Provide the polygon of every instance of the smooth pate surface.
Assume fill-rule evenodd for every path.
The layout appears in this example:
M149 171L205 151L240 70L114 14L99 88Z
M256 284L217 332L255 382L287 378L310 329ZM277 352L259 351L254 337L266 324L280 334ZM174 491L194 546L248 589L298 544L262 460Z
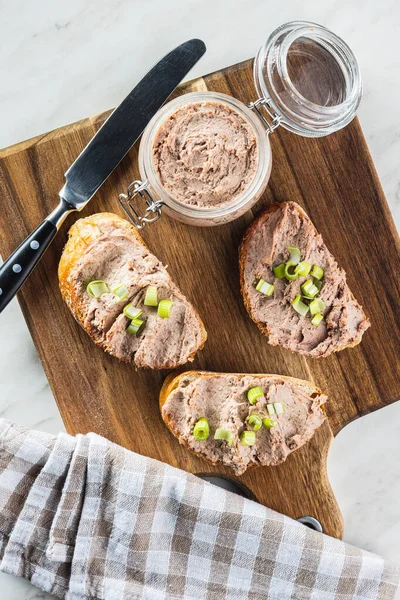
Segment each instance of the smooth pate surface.
M182 204L212 209L231 202L245 190L253 179L257 169L258 159L258 150L255 132L251 126L241 115L225 104L212 101L190 104L178 109L163 122L156 135L153 144L153 157L155 169L161 184L174 199Z
M354 299L347 284L345 271L339 267L310 220L295 202L282 203L280 208L260 219L247 242L244 270L244 291L251 305L252 316L267 327L269 335L269 344L280 345L293 351L313 357L327 356L336 350L359 341L370 324L358 302ZM300 287L306 278L299 276L297 280L289 282L276 278L272 269L288 259L287 246L296 246L301 250L302 260L318 265L324 269L323 286L319 295L325 304L324 319L318 327L312 325L310 317L302 317L292 308L291 304L295 297L301 293ZM261 278L275 285L273 297L268 297L256 291L254 283Z
M89 329L97 341L104 343L108 352L125 362L134 361L138 367L165 368L174 367L188 361L191 354L196 351L201 343L202 337L200 322L192 306L172 281L165 267L144 245L126 235L124 230L111 224L102 226L102 235L93 244L89 245L85 253L77 263L70 276L84 309L85 319L84 325ZM87 283L93 280L105 280L111 290L114 285L123 283L129 289L129 297L122 301L118 300L113 293L107 293L98 298L92 298L86 291ZM161 318L157 316L157 308L144 306L145 291L148 285L156 285L158 292L158 299L170 299L174 302L170 318ZM125 331L130 321L123 315L123 308L128 302L141 309L147 324L141 334L137 337Z
M171 392L162 408L162 417L167 419L174 433L181 443L185 443L195 452L214 462L221 462L230 467L238 474L243 473L250 464L273 466L283 462L289 454L307 442L326 418L320 406L328 400L325 395L315 393L313 388L306 382L285 379L277 375L255 377L251 375L217 374L199 376L194 373L187 373L180 378L178 387ZM256 434L256 443L250 447L241 446L239 437L243 430L249 429L245 422L248 415L254 413L268 416L266 403L281 402L285 408L285 413L277 417L278 425L270 430L263 426ZM210 437L205 441L197 441L193 435L193 427L199 418L208 418L210 429ZM225 441L213 440L215 430L220 427L232 431L234 440L231 448ZM264 390L264 398L260 398L254 406L249 403L246 395L248 390L258 385Z

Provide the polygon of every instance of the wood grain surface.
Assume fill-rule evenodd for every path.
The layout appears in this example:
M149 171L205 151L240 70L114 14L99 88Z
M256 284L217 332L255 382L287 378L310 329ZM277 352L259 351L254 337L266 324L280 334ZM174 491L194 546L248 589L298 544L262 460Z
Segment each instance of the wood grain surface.
M253 469L239 478L258 501L293 517L312 515L321 521L324 531L339 538L342 534L342 518L326 475L326 457L333 438L349 421L400 399L399 344L399 240L357 118L347 128L326 138L304 139L279 128L271 137L273 168L268 189L252 211L230 224L208 229L185 226L165 216L144 231L143 236L151 249L168 266L172 277L198 309L210 336L192 368L231 372L276 373L311 380L329 395L327 410L329 418L309 444L293 454L279 467ZM312 360L269 345L248 316L239 293L237 251L242 234L255 215L272 202L294 200L305 208L333 254L347 272L349 285L373 324L360 345L324 359ZM42 261L20 293L19 301L69 433L94 431L130 449L196 473L219 473L234 480L229 469L215 468L183 449L165 427L158 411L158 393L166 372L139 371L119 362L94 345L75 322L61 298L57 281L57 267L69 226L81 215L71 215ZM107 117L108 113L73 124L4 150L0 155L0 251L4 258L42 221L57 203L64 172ZM255 98L251 60L183 85L178 92L205 89L228 93L247 103ZM138 176L136 145L86 208L83 215L105 210L122 214L116 197ZM6 310L0 318L8 319Z

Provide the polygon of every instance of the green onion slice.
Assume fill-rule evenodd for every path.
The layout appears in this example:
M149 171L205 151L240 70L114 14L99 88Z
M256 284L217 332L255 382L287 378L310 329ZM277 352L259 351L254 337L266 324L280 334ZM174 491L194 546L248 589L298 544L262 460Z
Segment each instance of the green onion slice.
M209 424L207 419L205 418L200 418L196 423L193 430L193 436L194 436L196 440L201 441L207 440L209 436Z
M305 261L301 261L295 268L293 272L301 276L306 277L307 277L311 269L311 264Z
M240 437L241 444L244 446L253 446L256 440L256 436L255 431L249 431L245 430L247 431L243 431Z
M253 431L257 431L261 428L262 424L262 419L259 415L255 414L250 414L246 419L246 421L253 430Z
M309 310L309 308L303 301L302 303L301 296L297 295L293 301L292 306L296 312L302 316L306 316Z
M266 406L268 413L271 415L275 414L275 409L273 404L272 403L268 403Z
M313 283L318 289L320 291L323 285L323 282L317 279L313 279Z
M315 315L318 313L322 313L326 307L325 303L319 298L315 298L309 305L311 315Z
M127 332L136 336L139 334L144 324L144 321L139 319L133 319L129 325L126 330Z
M312 325L317 326L320 324L323 319L323 315L318 313L318 314L315 315L311 320Z
M104 294L109 292L109 288L106 282L102 280L94 280L96 281L91 281L87 286L86 290L90 296L95 297L93 298L98 298Z
M129 295L129 291L127 287L123 284L118 284L112 288L112 292L117 296L120 301L125 300L128 296Z
M260 279L256 286L256 290L262 293L267 296L272 296L274 292L274 285L271 284L262 279Z
M317 287L314 284L312 279L309 279L301 285L301 290L304 295L305 296L310 299L314 298L318 293L319 291Z
M286 279L290 281L297 280L299 274L295 272L295 269L296 265L295 265L290 261L286 263L285 268L285 275Z
M134 307L130 302L129 304L128 304L124 307L123 312L126 317L131 320L136 319L142 314L142 310L139 308Z
M214 435L214 439L219 440L223 440L227 441L229 446L232 446L233 438L233 433L225 429L219 428L217 428Z
M274 404L275 413L277 414L283 414L285 411L283 403L277 402L275 403Z
M276 426L277 426L277 421L273 421L268 417L267 417L263 419L263 425L267 428L272 428Z
M311 273L312 276L319 280L321 280L324 274L324 270L320 267L317 265L313 265L313 267Z
M285 268L286 264L284 263L282 263L277 266L273 268L274 275L279 279L281 279L285 277Z
M158 316L162 318L169 318L170 316L171 309L173 305L173 301L166 299L164 299L159 302L158 307Z
M297 265L301 260L301 254L300 250L297 247L289 246L288 245L287 249L289 252L290 256L289 257L289 261L287 262L291 262L292 265Z
M248 401L253 405L256 403L257 399L262 397L264 396L264 392L263 391L260 387L256 386L248 390L247 395Z
M157 287L152 285L147 287L145 296L144 305L149 306L156 306L158 305L157 292Z

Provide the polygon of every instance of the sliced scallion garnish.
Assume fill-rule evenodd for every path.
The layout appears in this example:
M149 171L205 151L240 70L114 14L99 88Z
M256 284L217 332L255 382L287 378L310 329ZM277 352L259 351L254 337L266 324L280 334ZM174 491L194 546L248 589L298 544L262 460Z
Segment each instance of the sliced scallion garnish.
M302 316L306 316L309 311L309 307L303 302L302 303L301 296L297 295L293 301L292 306L296 312Z
M311 269L311 264L305 261L302 261L295 267L294 272L299 275L305 277L307 277Z
M247 397L250 404L254 405L257 401L257 399L258 399L264 396L263 390L260 387L256 386L257 387L250 388L247 393Z
M149 306L154 306L154 307L158 305L157 292L157 287L151 285L147 287L144 301L144 305Z
M273 421L268 417L267 417L263 419L263 424L267 429L272 428L276 426L277 425L277 421Z
M309 305L311 315L315 315L318 313L322 313L326 307L325 303L319 298L315 298Z
M205 418L200 418L196 423L193 430L193 435L197 441L202 441L206 440L209 436L209 424L207 419Z
M127 332L136 336L139 334L144 324L144 321L139 319L133 319L129 325L126 330Z
M317 265L313 265L312 271L311 272L311 276L315 277L316 279L321 280L324 274L324 270L320 267Z
M274 404L270 403L269 402L266 406L268 413L271 415L275 414L275 411Z
M260 279L256 286L256 290L267 296L272 296L274 291L274 285L271 284L267 282L263 279Z
M170 318L170 313L173 305L173 301L166 299L164 299L159 302L158 307L158 316L162 318Z
M285 268L285 276L287 280L292 281L297 280L299 274L295 272L296 266L297 265L295 265L289 261L289 262L286 263Z
M315 315L311 320L312 325L317 326L321 323L323 319L323 315L319 313Z
M301 285L301 290L304 296L310 299L314 298L318 293L319 291L317 287L314 284L312 279L309 279Z
M282 263L277 266L273 268L274 275L279 279L281 279L285 277L285 263Z
M124 307L123 312L126 317L131 320L136 319L142 314L142 310L139 308L134 307L130 302L129 304L128 304Z
M259 415L255 414L250 414L246 419L246 421L253 430L253 431L257 431L261 428L262 424L262 419Z
M313 282L315 286L316 286L319 291L320 291L323 285L323 282L317 279L313 279Z
M232 432L222 428L217 428L214 435L214 439L219 440L223 440L227 441L228 445L232 446L233 439L233 435Z
M91 297L98 298L100 297L104 294L109 292L109 288L106 282L102 280L94 280L96 281L91 281L87 286L86 290Z
M289 262L293 265L297 265L301 260L301 253L298 247L288 246L287 249L289 252L289 258L288 262Z
M117 296L120 301L124 300L128 297L129 293L129 291L127 287L123 284L117 284L112 288L112 292Z
M283 404L279 402L275 402L274 405L275 413L278 414L282 414L285 412Z
M250 431L244 430L240 436L240 440L242 445L245 446L253 446L256 440L256 435L254 431Z

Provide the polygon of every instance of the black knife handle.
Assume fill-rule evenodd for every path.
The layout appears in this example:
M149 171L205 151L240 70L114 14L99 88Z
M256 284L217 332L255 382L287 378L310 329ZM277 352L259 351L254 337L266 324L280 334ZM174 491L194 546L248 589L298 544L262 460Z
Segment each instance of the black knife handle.
M4 263L0 268L0 314L18 291L32 271L57 233L57 227L46 219L13 253Z

